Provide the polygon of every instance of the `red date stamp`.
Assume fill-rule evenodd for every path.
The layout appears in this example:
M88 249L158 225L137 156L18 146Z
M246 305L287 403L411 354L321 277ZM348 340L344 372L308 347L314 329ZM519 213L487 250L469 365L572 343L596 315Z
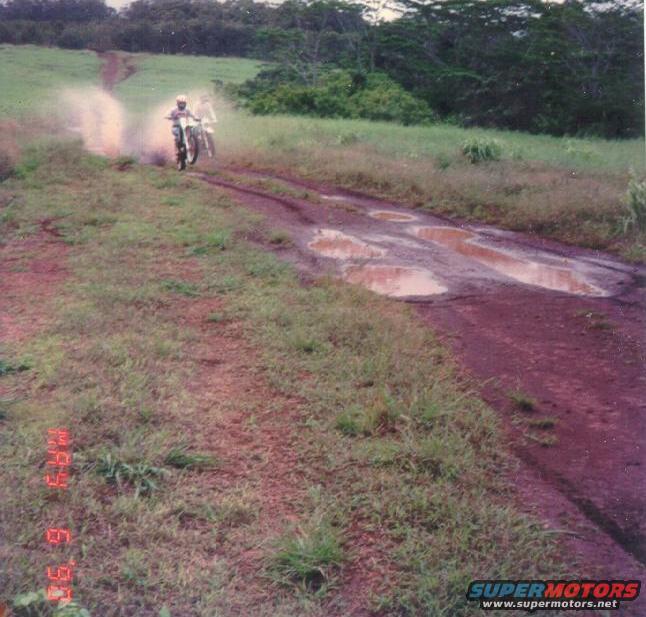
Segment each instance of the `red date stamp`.
M63 490L68 489L69 471L72 461L71 441L69 431L64 428L48 429L47 442L47 472L44 479L47 487L57 490ZM48 566L46 572L48 581L47 592L47 599L56 602L70 602L73 596L72 584L76 563L70 559L67 563L54 566ZM69 529L65 527L47 527L45 534L45 540L49 546L71 545L72 535Z

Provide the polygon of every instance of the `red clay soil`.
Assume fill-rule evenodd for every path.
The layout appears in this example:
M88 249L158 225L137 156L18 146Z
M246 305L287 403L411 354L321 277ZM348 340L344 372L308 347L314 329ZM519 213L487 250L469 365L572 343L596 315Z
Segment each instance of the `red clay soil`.
M644 269L621 263L617 258L520 234L509 234L517 246L551 252L555 258L603 267L608 278L594 281L612 292L610 297L581 297L510 282L492 281L488 272L479 284L472 279L441 296L415 299L419 317L439 334L454 352L465 372L482 383L481 394L502 415L511 446L522 463L518 475L509 480L517 485L520 505L536 513L562 542L564 558L576 562L582 576L598 576L613 579L644 579L646 558L646 495L644 443L645 430L646 376L644 369L646 302ZM333 194L356 207L355 212L327 203L313 203L290 197L278 196L245 183L244 177L233 182L208 176L203 179L229 189L241 203L268 216L268 226L289 230L294 240L293 247L278 252L311 276L331 269L330 262L312 254L307 245L319 227L329 227L379 242L388 232L390 240L401 239L404 248L407 237L392 224L366 216L374 208L397 210L397 204L386 203L352 192L282 176L274 176L325 195ZM430 247L429 268L451 266L452 254ZM510 398L509 391L519 391L537 402L531 411L518 410ZM646 615L646 603L642 599L625 605L621 615ZM539 428L543 420L553 420L554 427ZM500 236L495 230L486 238L496 241ZM456 263L464 264L464 258L455 254ZM259 176L236 170L241 176ZM405 247L397 257L406 258ZM472 274L477 265L468 266Z
M65 264L68 247L57 239L57 232L51 225L51 221L47 220L41 223L41 233L23 240L13 240L4 245L0 245L0 342L11 343L21 343L49 322L48 301L54 298L56 291L67 275Z
M256 350L247 342L240 326L234 322L209 322L209 314L222 311L222 300L217 297L174 303L172 310L178 324L199 332L199 341L191 345L189 354L196 366L187 387L198 406L199 423L188 427L195 436L197 448L214 453L220 462L216 474L203 473L201 489L218 500L218 496L235 492L236 487L245 487L257 500L259 510L255 533L250 538L249 527L233 528L226 532L216 551L238 575L234 579L236 587L227 592L227 614L252 615L254 606L268 606L277 592L265 575L268 553L274 540L291 527L301 523L308 487L325 482L324 471L308 450L307 438L303 440L301 401L286 396L272 387L260 369ZM374 541L361 534L358 526L352 543L356 558L342 571L339 594L343 599L344 609L330 608L326 613L327 617L360 617L374 614L367 611L369 591L379 585L380 580L368 585L369 577L380 578L370 565L380 562Z

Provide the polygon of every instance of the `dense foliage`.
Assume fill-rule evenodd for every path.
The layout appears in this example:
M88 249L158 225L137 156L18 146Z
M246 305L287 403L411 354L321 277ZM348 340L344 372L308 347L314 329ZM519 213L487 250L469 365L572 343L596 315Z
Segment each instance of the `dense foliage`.
M58 45L63 47L193 54L250 56L274 61L281 70L262 76L244 90L249 108L260 113L292 112L322 115L376 117L409 123L427 120L433 113L466 125L491 126L555 134L594 134L609 137L625 137L643 134L643 8L638 0L567 0L561 3L527 0L398 0L398 19L382 21L370 0L364 4L331 0L287 0L279 6L248 0L137 0L118 13L106 6L103 0L0 0L0 42ZM348 89L339 88L338 79L352 82Z
M288 113L343 118L360 118L398 122L406 125L426 123L434 119L434 114L423 100L417 99L384 73L374 71L366 75L338 69L325 72L314 85L299 83L298 74L280 69L270 69L260 73L257 78L246 83L236 89L236 93L242 97L247 108L258 114Z

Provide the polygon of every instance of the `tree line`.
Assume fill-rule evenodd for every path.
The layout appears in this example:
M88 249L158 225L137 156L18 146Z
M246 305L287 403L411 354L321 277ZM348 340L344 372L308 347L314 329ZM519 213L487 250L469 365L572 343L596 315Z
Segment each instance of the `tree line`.
M382 105L405 110L409 123L439 118L468 126L488 126L543 133L630 137L644 134L643 8L639 0L568 0L558 3L535 0L397 0L395 19L381 20L382 0L351 2L336 0L287 0L278 6L249 0L136 0L119 12L106 6L104 0L0 0L0 42L17 44L30 43L78 49L118 49L134 52L252 57L273 62L270 69L238 91L252 110L263 113L282 111L342 116L363 115ZM403 121L403 116L389 112L372 116Z

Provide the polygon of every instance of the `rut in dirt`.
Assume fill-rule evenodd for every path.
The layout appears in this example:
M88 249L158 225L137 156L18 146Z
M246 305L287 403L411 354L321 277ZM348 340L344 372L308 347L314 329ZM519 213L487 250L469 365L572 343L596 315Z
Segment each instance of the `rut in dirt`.
M112 51L106 51L104 52L97 52L98 57L102 60L101 72L100 73L103 89L108 92L112 92L115 86L119 83L127 79L136 73L137 69L136 65L128 55Z
M246 206L267 215L268 225L288 231L293 242L290 247L269 247L310 277L328 273L415 304L420 318L441 335L467 373L483 383L481 394L500 413L516 452L528 472L515 480L525 501L533 503L551 527L568 531L565 543L589 572L642 578L646 556L646 499L644 495L645 374L644 369L646 320L645 267L624 263L613 256L482 225L466 225L350 191L278 175L226 168L222 176L199 176L204 180L227 190ZM264 178L316 194L308 199L266 191L259 183ZM427 287L410 285L410 271L422 276ZM535 492L519 485L531 476ZM517 401L525 396L531 408L523 411Z

